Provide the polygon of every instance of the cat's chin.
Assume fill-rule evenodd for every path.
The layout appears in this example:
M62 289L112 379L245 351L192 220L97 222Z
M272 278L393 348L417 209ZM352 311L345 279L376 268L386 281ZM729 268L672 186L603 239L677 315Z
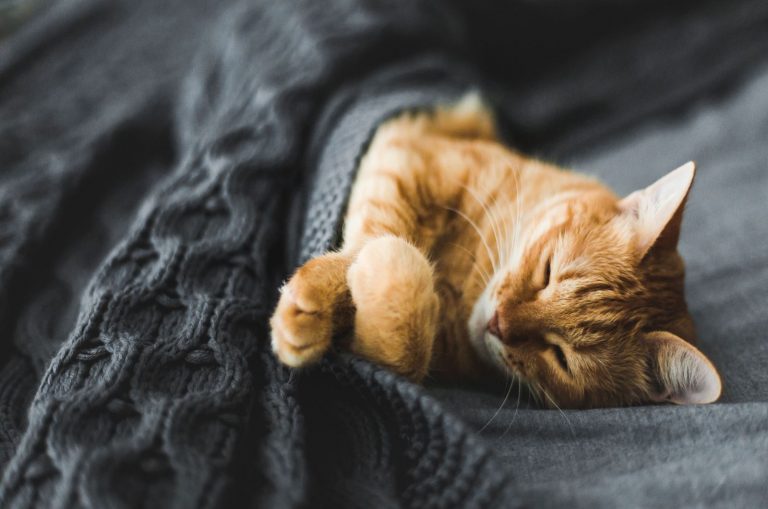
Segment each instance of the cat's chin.
M487 357L486 361L497 371L497 374L505 376L520 376L514 369L509 366L505 360L504 347L499 338L487 331L484 332L483 339L484 346L487 353Z
M488 324L496 307L496 305L489 296L490 292L484 291L473 306L473 310L468 323L469 341L473 348L484 364L494 369L497 373L505 376L510 374L510 369L504 361L503 354L503 346L498 338L488 331Z

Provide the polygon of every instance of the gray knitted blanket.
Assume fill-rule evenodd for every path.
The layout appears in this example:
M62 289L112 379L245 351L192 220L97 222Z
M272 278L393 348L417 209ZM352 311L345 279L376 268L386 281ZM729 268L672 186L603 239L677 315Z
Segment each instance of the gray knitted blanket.
M0 507L529 507L701 506L758 507L768 502L768 393L766 329L768 152L768 6L753 0L728 3L563 1L513 2L298 0L271 1L153 0L69 0L49 4L0 44L0 322L5 333L0 340ZM649 407L565 413L502 404L498 394L461 388L418 387L355 357L335 352L314 369L294 374L277 363L269 350L267 321L280 283L298 263L335 245L355 166L377 124L395 113L451 99L478 89L497 110L511 144L595 171L624 192L648 182L679 162L695 157L701 169L682 246L689 263L689 292L705 350L722 370L726 392L721 404L701 408Z

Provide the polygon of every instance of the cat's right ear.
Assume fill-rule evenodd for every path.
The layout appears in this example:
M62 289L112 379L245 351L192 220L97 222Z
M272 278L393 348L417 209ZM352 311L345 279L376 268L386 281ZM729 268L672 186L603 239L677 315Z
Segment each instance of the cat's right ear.
M646 188L634 192L618 202L621 215L629 220L635 232L637 256L641 260L652 248L669 249L675 249L678 241L685 203L695 175L695 164L691 161L667 174Z
M658 331L645 334L645 340L648 347L649 365L657 386L652 395L653 402L669 402L679 404L706 404L714 402L720 397L722 386L720 378L714 366L701 351L674 334L667 332Z

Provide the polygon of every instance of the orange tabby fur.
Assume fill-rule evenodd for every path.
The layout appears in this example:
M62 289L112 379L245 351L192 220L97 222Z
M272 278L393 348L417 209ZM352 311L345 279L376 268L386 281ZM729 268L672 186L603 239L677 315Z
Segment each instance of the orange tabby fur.
M598 181L515 153L498 142L492 116L473 95L456 105L428 113L404 114L380 126L360 166L346 215L342 249L316 258L301 267L284 287L271 323L273 348L283 363L297 368L317 361L331 346L332 337L349 333L349 350L419 382L428 374L451 380L481 380L507 373L527 384L545 405L580 407L623 405L665 400L681 403L713 402L720 394L720 381L712 364L693 346L694 328L683 295L683 264L676 248L683 208L693 176L692 164L677 170L647 189L621 199Z

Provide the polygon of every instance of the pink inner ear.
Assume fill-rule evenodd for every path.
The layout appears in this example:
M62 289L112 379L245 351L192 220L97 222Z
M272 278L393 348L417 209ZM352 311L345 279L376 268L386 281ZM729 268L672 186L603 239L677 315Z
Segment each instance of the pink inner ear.
M676 246L682 216L681 212L695 173L695 166L693 162L689 162L666 175L646 188L635 192L631 194L619 202L621 213L634 220L637 236L637 249L640 257L644 256L653 245L662 239L671 247Z
M714 402L719 398L721 391L721 382L716 372L712 369L707 368L703 369L693 368L693 372L687 382L685 387L680 391L669 395L668 400L674 403L683 405L694 404L706 404Z
M710 361L700 351L677 336L667 332L655 332L647 335L651 350L651 354L655 356L658 372L657 376L662 385L662 392L654 397L655 401L667 401L678 404L707 404L716 401L721 393L721 380L716 370Z

